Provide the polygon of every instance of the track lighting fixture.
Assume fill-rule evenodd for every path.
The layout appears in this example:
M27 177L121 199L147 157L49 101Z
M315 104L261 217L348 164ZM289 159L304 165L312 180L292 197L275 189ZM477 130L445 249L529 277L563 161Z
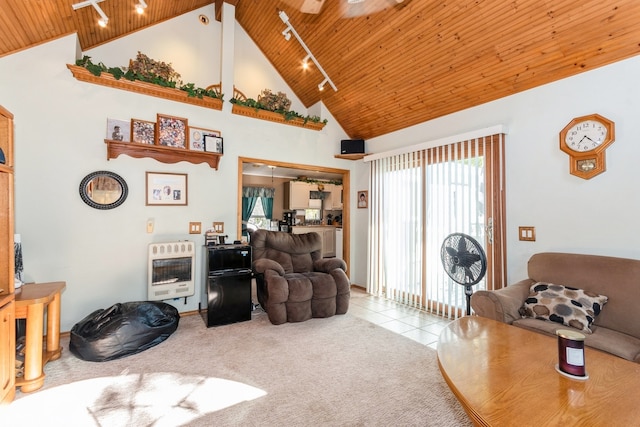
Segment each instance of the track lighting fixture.
M135 9L138 14L143 14L145 9L147 8L147 4L146 3L144 0L139 0L138 4L135 5Z
M281 32L287 41L291 39L291 34L293 34L307 54L303 62L303 68L306 68L304 64L307 64L309 59L313 62L324 77L324 81L318 86L319 90L323 90L325 84L328 83L332 87L334 91L337 91L337 87L335 85L331 80L325 71L321 66L317 60L313 55L310 50L293 27L289 20L288 15L282 10L278 12L280 19L288 26Z
M97 3L104 1L105 0L87 0L72 5L73 11L78 9L89 6L93 6L93 7L100 16L98 23L101 27L105 27L108 23L109 19Z

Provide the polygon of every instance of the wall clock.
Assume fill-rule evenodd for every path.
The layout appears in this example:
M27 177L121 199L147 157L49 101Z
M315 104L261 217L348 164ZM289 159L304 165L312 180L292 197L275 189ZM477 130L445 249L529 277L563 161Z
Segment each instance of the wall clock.
M606 170L605 155L605 149L615 141L615 126L613 121L597 114L593 114L575 118L564 127L560 133L560 149L570 156L570 173L584 179L590 179Z

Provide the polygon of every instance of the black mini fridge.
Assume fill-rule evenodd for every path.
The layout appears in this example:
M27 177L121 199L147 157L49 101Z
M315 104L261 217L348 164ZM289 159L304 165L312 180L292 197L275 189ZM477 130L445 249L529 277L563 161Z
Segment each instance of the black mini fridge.
M205 280L200 307L200 312L207 327L217 326L250 320L252 311L251 288L252 273L251 268L251 247L247 245L213 245L205 247L205 258L203 263L205 267Z

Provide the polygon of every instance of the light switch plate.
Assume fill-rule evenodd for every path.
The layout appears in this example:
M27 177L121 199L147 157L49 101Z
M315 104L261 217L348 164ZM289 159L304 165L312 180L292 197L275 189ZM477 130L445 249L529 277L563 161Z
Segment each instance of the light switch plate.
M200 234L201 232L201 222L190 222L189 225L189 233L192 234Z
M519 229L519 240L522 241L534 241L536 240L535 233L535 227L531 226L520 226Z
M224 222L213 222L213 228L216 233L224 233Z

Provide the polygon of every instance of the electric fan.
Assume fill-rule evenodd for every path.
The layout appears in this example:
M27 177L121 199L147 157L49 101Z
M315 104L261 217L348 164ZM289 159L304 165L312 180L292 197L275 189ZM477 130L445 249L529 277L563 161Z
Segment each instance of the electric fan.
M460 233L453 233L446 237L441 248L441 259L444 269L452 280L457 283L465 286L466 304L466 314L470 315L470 301L473 291L471 287L481 281L486 273L487 261L485 253L482 247L475 239L468 235Z

